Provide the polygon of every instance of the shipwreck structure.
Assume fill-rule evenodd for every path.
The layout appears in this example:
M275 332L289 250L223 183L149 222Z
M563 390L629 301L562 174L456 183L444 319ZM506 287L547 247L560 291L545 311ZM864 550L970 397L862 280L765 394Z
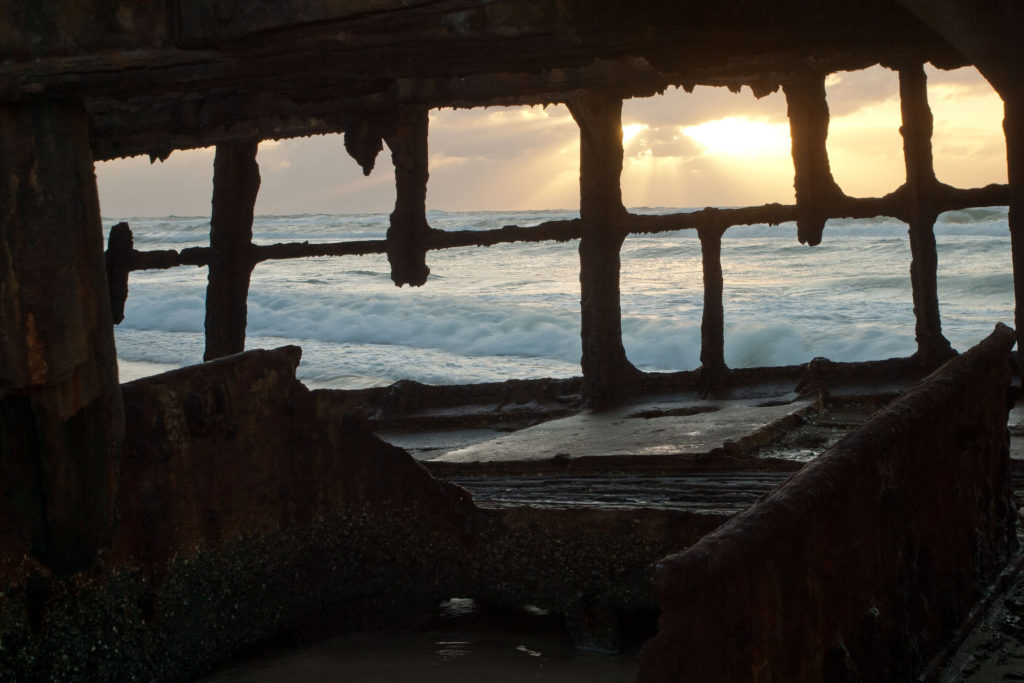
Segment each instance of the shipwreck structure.
M1006 450L1007 357L1024 329L1024 87L1020 79L1024 8L994 0L731 0L716 3L487 0L291 0L273 3L212 0L14 2L0 16L0 659L0 678L189 678L251 643L316 620L348 628L373 613L382 622L460 594L502 604L540 603L562 613L579 638L614 644L616 613L662 608L661 627L642 655L640 680L881 680L916 676L953 636L978 595L1014 552L1014 511ZM851 372L930 377L747 511L486 509L376 436L348 397L309 391L294 379L299 350L243 353L249 273L263 260L319 255L386 254L395 285L425 285L430 250L549 239L579 240L583 378L549 390L578 396L575 408L610 410L630 394L693 387L709 393L754 382L799 380L815 391ZM912 358L854 370L823 362L805 369L734 371L724 365L722 234L734 225L796 222L800 241L817 245L829 218L892 216L908 224L918 351ZM629 213L621 201L622 100L695 84L786 94L795 172L795 203L650 216ZM566 103L580 130L580 219L486 231L435 231L425 219L430 108ZM398 193L386 241L336 244L252 245L253 206L261 182L255 154L260 140L344 132L344 148L368 174L387 143ZM627 234L696 229L704 256L705 303L699 371L661 377L638 372L626 358L619 323L619 250ZM104 251L93 161L216 145L209 247L163 252L136 252L128 226L116 226ZM940 330L933 223L944 210L1008 204L1019 332L1000 327L983 344L958 357ZM208 268L205 364L122 386L119 382L112 326L122 315L130 271L184 264ZM829 73L879 65L898 71L907 182L883 197L848 197L831 176L826 146L829 118L824 82ZM977 67L1004 100L1009 185L954 189L937 181L931 159L932 123L923 64ZM458 467L436 465L438 476L455 476ZM685 457L658 467L693 467Z

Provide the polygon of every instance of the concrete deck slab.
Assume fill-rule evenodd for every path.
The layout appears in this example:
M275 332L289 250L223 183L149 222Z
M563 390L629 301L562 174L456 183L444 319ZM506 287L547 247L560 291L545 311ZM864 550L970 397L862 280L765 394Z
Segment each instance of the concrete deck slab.
M779 424L815 409L818 405L817 399L800 398L794 392L770 397L723 400L706 400L677 396L650 397L643 401L602 413L583 413L547 422L490 440L453 450L436 458L430 462L462 463L481 462L525 462L549 460L555 458L569 459L582 456L653 456L705 454L731 441L742 450L767 443L777 433Z
M417 460L427 460L438 457L445 453L497 438L507 434L508 430L475 428L471 429L448 429L436 431L418 430L382 430L377 432L378 436L389 443L404 449Z

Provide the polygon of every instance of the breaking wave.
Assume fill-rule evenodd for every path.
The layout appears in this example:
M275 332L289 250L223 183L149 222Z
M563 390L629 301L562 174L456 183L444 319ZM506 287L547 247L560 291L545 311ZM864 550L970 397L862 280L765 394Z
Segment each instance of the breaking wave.
M434 384L493 381L519 377L579 375L579 290L577 242L452 249L428 254L431 278L423 288L394 287L384 255L264 262L253 272L248 309L247 348L299 343L305 350L299 376L314 386L352 387L388 384L404 377ZM797 244L794 225L736 227L726 232L722 253L725 278L726 362L735 367L799 364L818 356L851 361L909 355L915 348L906 226L891 219L829 221L822 246L810 248ZM622 329L628 357L640 368L659 371L686 370L698 367L703 292L699 242L691 231L628 237L622 251ZM958 349L969 347L990 332L995 321L1012 322L1013 297L1005 207L943 213L936 226L939 255L939 290L944 332ZM116 335L123 373L199 362L202 355L206 270L183 266L169 270L132 273L125 318ZM253 238L259 243L383 239L389 222L386 214L263 216L256 219ZM130 220L138 249L180 248L207 244L208 218L168 217ZM428 221L437 229L488 229L578 217L571 211L431 213Z

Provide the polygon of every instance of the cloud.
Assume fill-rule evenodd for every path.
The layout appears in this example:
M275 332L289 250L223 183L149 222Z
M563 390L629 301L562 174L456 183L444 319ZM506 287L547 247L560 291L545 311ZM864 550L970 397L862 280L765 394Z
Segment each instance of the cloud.
M623 197L627 205L695 206L756 204L766 201L792 201L792 164L787 151L773 147L772 154L751 160L746 154L720 155L684 130L729 118L760 122L768 132L787 128L785 96L780 92L757 100L747 88L737 95L724 88L698 87L692 94L676 88L654 97L628 99L623 105L624 143ZM579 132L566 107L558 106L434 110L430 114L430 178L427 207L447 210L576 208L578 204ZM394 179L387 148L380 154L374 174L367 178L344 150L341 136L333 135L261 143L258 159L264 176L255 210L264 214L389 212L395 203ZM879 67L831 76L827 86L832 119L828 144L834 173L846 192L859 195L880 194L895 188L903 180L897 73ZM1005 156L1001 128L1001 101L973 68L944 72L927 66L930 98L935 118L934 158L940 179L966 188L1005 179ZM214 149L175 152L166 162L151 165L145 157L96 164L104 216L209 215Z
M175 151L167 160L151 164L148 157L142 156L97 163L95 166L102 213L104 217L126 218L136 216L208 216L210 211L214 148Z
M972 91L976 94L986 94L995 92L993 88L974 66L948 70L942 70L928 64L924 67L928 78L929 85L959 85L965 90Z
M633 123L645 123L654 128L673 129L702 123L711 120L735 116L743 116L786 122L786 110L785 99L781 92L771 94L760 99L754 97L749 88L745 88L739 93L734 93L723 87L697 86L691 94L680 88L667 89L663 94L645 98L634 98L624 101L622 122L626 125Z
M701 134L691 135L695 127L724 119L742 119L763 122L768 131L778 125L787 126L783 95L773 94L757 100L747 88L737 94L725 88L697 87L692 94L680 89L672 89L649 98L636 98L625 101L623 111L624 128L637 130L637 134L627 141L624 151L627 158L634 157L670 158L682 161L700 156L708 149L700 143Z
M370 177L365 177L357 163L345 152L342 135L323 135L281 141L276 145L261 143L258 158L263 178L257 200L256 213L271 214L332 213L372 213L389 211L394 204L395 191L389 156L386 148L377 158L377 168Z
M679 129L681 134L693 140L702 150L704 154L752 158L773 157L784 157L790 154L790 132L787 124L745 117L730 116Z
M750 205L771 202L793 202L792 163L788 157L771 157L755 160L737 157L723 157L706 155L694 157L635 157L627 160L622 177L623 200L627 206L693 207Z
M936 173L940 180L959 187L974 187L996 182L1007 183L1005 139L1002 130L1003 107L1001 99L973 67L947 72L929 68L929 97L934 119L933 153Z
M579 131L565 106L546 107L487 108L467 110L439 110L431 113L429 148L447 157L474 159L507 160L529 157L558 145L563 146L573 143Z
M899 86L897 73L880 66L875 66L864 70L848 72L838 72L830 75L826 81L826 93L830 114L834 118L848 116L868 108L893 100L898 101Z

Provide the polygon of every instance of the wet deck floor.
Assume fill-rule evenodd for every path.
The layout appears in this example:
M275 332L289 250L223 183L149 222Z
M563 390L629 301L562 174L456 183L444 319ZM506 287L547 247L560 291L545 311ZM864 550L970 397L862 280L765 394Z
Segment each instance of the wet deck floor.
M476 462L484 465L444 476L470 490L480 506L500 508L513 506L554 507L579 506L613 508L646 507L712 510L731 513L742 510L869 417L878 405L849 398L824 409L816 402L782 393L725 403L718 410L684 413L696 406L715 405L692 397L668 396L629 406L613 415L581 415L555 420L510 434L491 429L385 432L383 438L410 450L420 461L459 466ZM587 654L574 650L563 629L550 616L531 614L488 616L469 601L454 600L441 607L437 621L417 631L348 634L304 649L267 652L220 671L207 681L311 681L328 680L403 681L601 681L626 683L634 678L638 663L635 649L616 656ZM1006 578L1007 591L996 596L938 680L980 682L1024 679L1024 573L1019 570ZM632 453L634 461L671 451L681 462L699 460L724 448L727 442L740 445L749 468L705 471L628 471L621 456ZM616 462L616 472L550 472L539 474L512 474L489 468L499 462L492 454L537 464L559 457L561 453L588 453L583 443ZM1024 405L1010 413L1011 455L1015 460L1015 490L1024 492ZM782 470L758 469L758 462L790 461L792 467ZM622 447L626 432L639 440L631 448ZM667 447L682 436L690 438L683 446ZM734 418L731 429L722 427L722 417ZM756 444L748 438L760 433Z
M600 413L583 413L550 421L484 442L455 449L433 458L434 462L460 463L525 462L559 458L600 457L689 456L706 455L730 442L741 448L768 443L779 424L808 414L819 406L819 401L788 393L766 399L703 400L677 395L666 395L656 400L633 403L618 409Z
M755 395L745 398L718 400L701 399L691 394L666 394L632 402L618 409L600 413L581 413L548 421L509 433L489 429L388 431L380 432L382 438L409 451L417 458L434 462L459 463L534 462L558 458L687 455L703 455L730 442L746 447L768 440L762 432L781 422L812 413L819 405L818 398L802 398L790 391L771 395Z
M434 473L467 489L480 506L586 507L623 508L640 507L732 513L743 510L865 420L878 405L834 405L826 410L818 397L801 397L789 391L767 392L760 390L738 397L716 400L702 399L693 394L663 394L635 401L621 408L600 414L582 413L551 420L510 433L487 429L386 431L379 436L410 451Z

